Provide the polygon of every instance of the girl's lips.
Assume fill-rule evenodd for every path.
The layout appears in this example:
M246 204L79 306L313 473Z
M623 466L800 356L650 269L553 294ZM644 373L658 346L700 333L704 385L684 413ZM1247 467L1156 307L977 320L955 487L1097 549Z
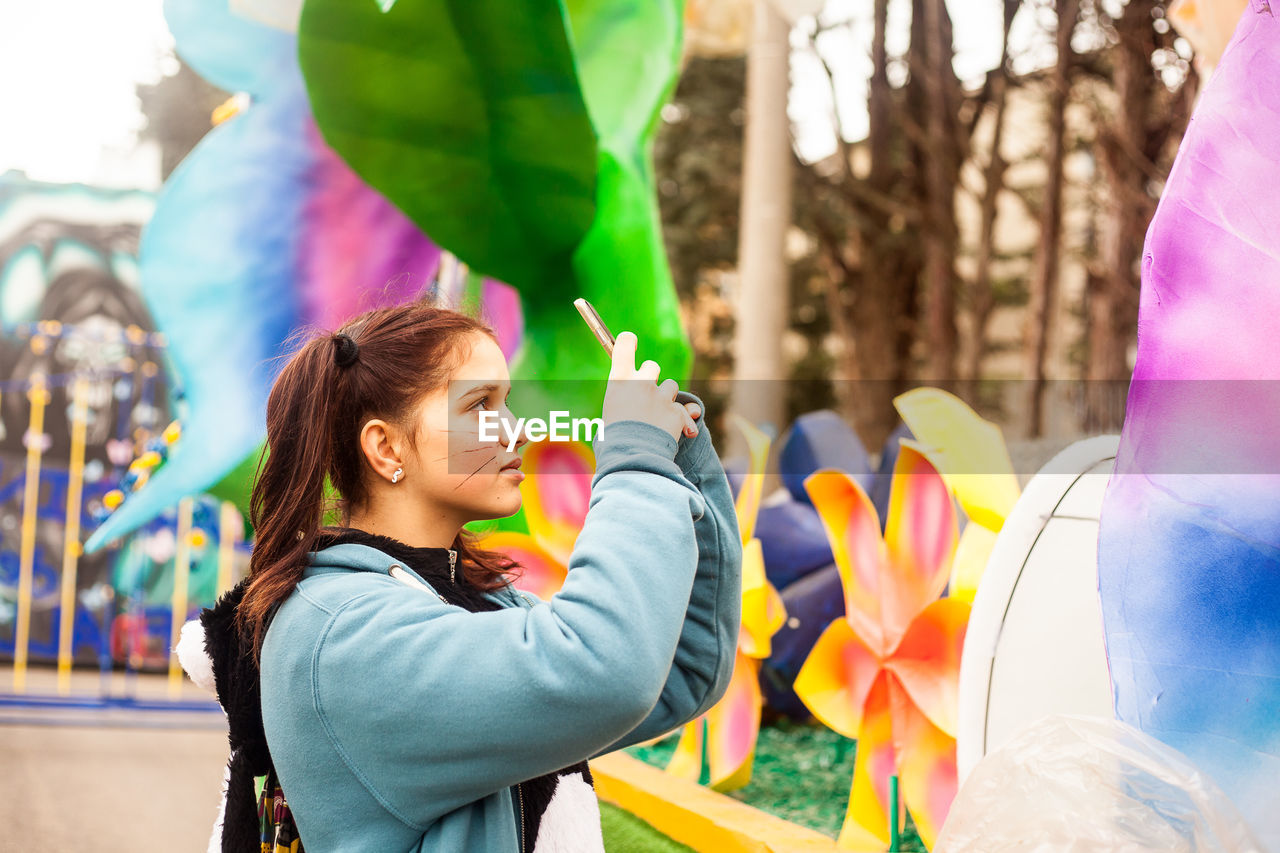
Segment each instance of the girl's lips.
M523 481L526 476L524 472L520 471L518 467L504 467L500 473L504 475L510 475L517 483Z

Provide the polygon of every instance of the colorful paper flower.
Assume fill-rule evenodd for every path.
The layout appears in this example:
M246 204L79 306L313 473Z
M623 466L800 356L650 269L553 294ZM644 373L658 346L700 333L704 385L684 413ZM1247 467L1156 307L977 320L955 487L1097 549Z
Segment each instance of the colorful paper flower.
M686 725L667 768L668 772L695 780L702 778L704 769L704 753L709 785L720 790L731 790L745 786L750 780L763 703L759 682L759 661L771 655L771 637L783 626L786 616L781 597L767 579L760 540L754 538L754 527L762 497L763 479L770 443L769 437L740 417L736 423L746 436L751 460L749 472L745 477L735 506L743 543L742 579L742 620L734 671L726 695L701 718Z
M847 614L827 627L805 662L794 685L798 695L821 722L858 742L852 788L839 846L848 850L881 847L889 841L889 779L899 775L902 806L910 810L922 840L931 845L956 794L955 742L959 664L970 604L955 598L938 598L946 587L958 536L955 512L948 487L932 464L915 448L904 444L895 466L884 536L870 498L848 474L831 470L816 472L805 484L826 529L842 581Z
M531 410L590 408L603 389L602 363L581 357L591 335L567 307L572 296L588 296L607 318L623 318L671 375L684 377L691 359L662 242L651 153L657 117L678 73L681 37L680 2L469 4L266 0L188 0L165 4L178 53L205 78L238 96L218 110L216 126L169 179L142 240L140 280L149 308L174 345L168 350L190 405L185 449L114 513L87 543L91 552L141 525L186 494L220 490L246 508L250 468L262 445L265 404L284 343L298 328L334 328L358 310L417 298L438 272L442 247L474 270L458 299L441 299L488 316L513 364L521 407ZM437 296L457 288L443 280ZM578 380L554 388L548 380Z
M770 441L765 434L741 420L739 426L747 435L752 464L735 504L743 540L743 616L734 674L724 697L701 718L685 727L668 771L697 780L703 770L704 732L711 785L725 791L742 786L749 781L762 708L758 676L759 661L771 653L770 639L785 621L785 610L777 591L767 582L760 542L754 538L754 526L762 496L763 477ZM485 536L481 546L506 554L519 563L523 572L514 585L545 599L555 594L565 582L572 549L586 517L595 462L590 448L578 443L544 443L529 445L522 467L530 473L524 487L524 507L530 533L503 531Z
M299 69L297 35L236 13L224 0L190 0L166 4L165 13L179 55L209 82L241 96L219 112L219 121L168 179L142 238L139 256L142 297L169 341L167 352L189 403L182 446L168 463L134 485L122 506L93 534L86 546L89 553L141 526L186 495L221 490L246 510L251 470L263 442L266 400L288 338L302 328L334 329L359 311L419 298L440 270L441 248L384 195L367 185L320 137ZM517 294L503 284L473 279L483 314L494 320L505 353L513 355L523 334ZM288 18L282 5L274 3L272 19Z
M1235 34L1203 89L1145 237L1138 320L1141 331L1116 462L1102 506L1098 538L1098 590L1117 717L1182 752L1231 798L1265 850L1280 850L1280 815L1276 795L1280 769L1280 472L1280 198L1280 89L1268 82L1280 78L1280 2L1236 3Z
M521 466L528 474L522 490L525 515L530 532L502 531L483 537L481 547L504 553L521 565L522 573L515 583L516 587L534 594L545 600L559 591L566 578L573 546L586 518L590 497L590 487L595 468L594 454L588 445L577 443L542 442L529 445Z
M950 596L972 603L998 534L1020 495L1020 487L999 426L984 419L960 399L942 389L923 387L914 389L895 398L893 404L917 441L903 441L923 454L940 474L970 520L959 540L951 571Z

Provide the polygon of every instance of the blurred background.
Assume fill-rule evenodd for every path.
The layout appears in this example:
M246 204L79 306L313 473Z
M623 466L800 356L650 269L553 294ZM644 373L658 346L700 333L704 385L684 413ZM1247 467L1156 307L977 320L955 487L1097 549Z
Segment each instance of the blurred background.
M802 383L775 421L830 403L847 413L869 446L878 446L894 425L891 397L924 379L965 383L968 396L1026 435L1120 424L1114 390L1054 410L1043 380L1127 381L1134 354L1140 245L1198 89L1191 45L1171 26L1169 2L1106 0L944 3L939 0L848 0L780 2L756 17L752 0L689 0L682 75L656 136L655 162L665 241L695 355L694 381L707 384L734 376L737 314L759 311L779 330L776 349L757 339L753 358ZM70 183L99 205L132 189L135 226L146 220L146 199L211 127L211 114L229 98L177 59L158 2L80 3L65 0L5 11L0 89L4 120L0 151L8 205ZM31 237L10 229L5 233L5 326L72 309L49 304L58 290L12 259ZM765 214L742 210L745 130L749 113L765 125L753 152ZM739 256L765 253L781 236L781 267L743 270ZM760 83L749 94L747 52L756 41ZM101 310L128 314L129 273L117 271L122 305ZM998 380L1027 380L1034 387L999 390ZM763 288L743 279L753 274L770 277ZM113 236L126 254L130 237L122 232ZM853 392L855 380L885 381Z
M893 398L922 383L949 390L1003 428L1022 479L1057 449L1082 436L1119 431L1134 360L1143 238L1200 88L1244 4L1101 0L687 0L678 83L661 113L652 148L661 233L692 353L690 387L708 401L712 420L732 411L779 431L803 413L835 409L867 448L880 448L899 424ZM11 772L0 791L0 824L21 827L31 842L0 849L70 849L87 824L36 813L18 791L66 756L66 770L98 793L101 822L121 807L141 809L152 788L180 794L191 810L175 809L164 837L204 843L226 747L213 703L163 676L178 619L228 587L247 567L244 521L234 503L212 490L164 512L112 546L82 557L82 542L119 502L110 492L138 487L176 438L188 402L163 329L140 292L139 243L165 181L210 129L247 107L245 95L216 88L177 56L160 0L45 0L0 6L0 658L23 657L18 692L65 697L44 707L27 699L0 703L0 757ZM124 750L137 761L126 801L111 800L118 759L78 760L97 751ZM76 747L32 721L75 724ZM120 727L149 710L147 735ZM19 591L22 565L29 565L29 588ZM22 598L35 603L19 627ZM80 711L98 714L86 729Z

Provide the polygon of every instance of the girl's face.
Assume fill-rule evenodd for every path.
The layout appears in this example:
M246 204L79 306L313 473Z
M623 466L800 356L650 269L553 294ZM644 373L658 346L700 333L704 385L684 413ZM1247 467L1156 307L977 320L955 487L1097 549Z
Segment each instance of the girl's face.
M411 426L416 430L416 445L404 449L405 477L401 484L427 512L460 524L475 520L499 518L514 514L522 506L519 485L525 476L519 469L520 456L507 449L506 431L501 425L488 428L504 438L498 442L481 439L481 412L496 412L497 421L515 425L506 403L510 390L509 371L502 351L489 336L476 333L462 344L465 360L453 374L447 386L425 397ZM522 436L515 451L526 443Z

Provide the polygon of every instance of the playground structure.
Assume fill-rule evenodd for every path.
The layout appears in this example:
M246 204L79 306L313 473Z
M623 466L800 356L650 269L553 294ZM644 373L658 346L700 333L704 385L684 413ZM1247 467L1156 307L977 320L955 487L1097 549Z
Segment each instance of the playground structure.
M57 696L70 698L72 669L77 662L106 672L119 665L130 671L168 669L171 700L181 697L182 675L169 653L183 622L237 582L248 562L243 519L233 505L207 496L190 496L109 551L85 558L80 533L98 524L119 497L118 483L145 479L149 464L160 454L150 447L167 439L139 426L131 436L92 446L86 440L90 422L130 422L129 396L137 382L141 399L150 398L158 370L156 362L124 356L124 366L108 371L93 369L8 381L5 391L28 402L28 417L19 435L26 452L21 470L8 476L3 495L10 560L6 560L3 583L12 601L3 621L12 629L0 648L13 656L11 695L0 702L32 707L53 697L31 695L27 687L28 664L57 662ZM34 352L58 346L69 348L103 342L101 331L44 321L21 329ZM65 414L69 435L68 456L58 459L55 420ZM146 347L157 349L156 340L132 327L113 345L125 347L131 338L147 337ZM87 697L105 704L128 703L134 696L109 694ZM142 452L131 462L135 446Z

